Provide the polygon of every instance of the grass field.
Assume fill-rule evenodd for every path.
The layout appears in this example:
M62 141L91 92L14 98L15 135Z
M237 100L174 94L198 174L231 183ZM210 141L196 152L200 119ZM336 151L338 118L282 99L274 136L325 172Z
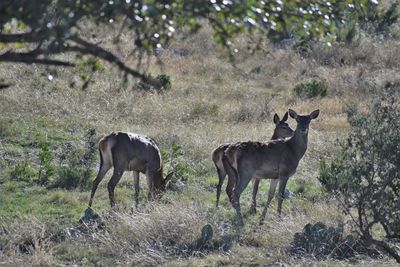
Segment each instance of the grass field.
M356 103L363 109L371 96L367 88L400 81L400 43L395 40L379 41L367 36L361 36L359 41L351 45L334 44L332 48L319 43L312 45L307 55L302 56L291 48L265 44L262 50L250 55L243 46L233 66L219 51L212 41L210 30L206 28L197 35L188 39L176 41L161 54L162 67L151 60L147 70L155 75L162 73L171 77L172 88L161 93L135 89L136 81L130 80L124 85L121 73L107 65L93 75L93 81L83 91L79 69L50 68L36 65L0 64L0 80L5 80L14 85L0 92L0 266L28 266L113 266L118 265L151 266L391 266L396 263L384 254L374 259L360 254L350 260L340 261L332 259L321 261L311 258L294 258L287 253L295 232L300 232L307 223L323 222L331 227L350 220L341 213L337 202L323 191L317 179L321 159L328 161L339 151L339 142L347 135L348 127L344 107ZM269 211L265 225L258 226L261 207L265 202L268 182L262 181L258 200L258 214L245 217L245 226L239 230L233 223L234 211L223 191L220 208L215 208L215 186L218 180L211 158L211 152L221 143L243 140L269 140L273 131L272 118L275 112L282 116L289 108L307 114L319 107L321 114L310 126L308 149L295 174L289 181L288 187L296 196L283 202L283 219L276 218L276 199ZM141 177L140 209L130 212L133 201L133 180L130 173L126 173L116 189L117 209L111 212L106 188L108 177L100 185L94 200L94 211L99 214L104 225L98 229L79 232L78 221L87 208L90 184L81 188L70 190L41 186L34 182L43 165L40 159L46 145L51 156L47 163L56 169L49 179L55 179L60 173L56 171L66 164L65 155L71 157L85 150L85 136L89 129L96 129L95 140L113 131L129 131L149 135L159 143L165 159L165 172L175 170L176 174L170 188L160 201L148 202L145 178ZM293 94L293 88L298 84L313 79L325 80L329 91L327 97L301 98ZM202 249L193 249L193 245L200 236L201 228L210 223L214 232L212 245ZM243 210L245 214L250 206L251 191L250 185L242 196ZM127 57L127 51L119 51L120 55L133 65L136 61ZM103 42L111 46L110 33L104 33ZM97 173L98 156L96 151L96 167L90 177L92 181ZM349 233L353 230L345 223L345 232ZM291 127L295 128L295 122L290 120ZM48 80L49 73L55 78Z

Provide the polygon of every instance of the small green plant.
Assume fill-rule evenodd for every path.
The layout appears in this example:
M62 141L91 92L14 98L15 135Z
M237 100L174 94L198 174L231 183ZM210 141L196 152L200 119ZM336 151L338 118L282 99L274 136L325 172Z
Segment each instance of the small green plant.
M327 95L328 91L328 86L325 80L316 80L315 79L296 85L293 90L296 95L302 98L309 98L318 97L316 96L324 97Z
M179 144L173 143L172 146L171 159L173 166L175 177L180 180L185 181L187 180L186 175L190 172L189 167L188 165L183 162L183 155L182 148Z
M171 81L170 76L169 76L165 74L159 74L161 75L157 75L155 79L158 80L161 85L161 88L165 90L169 90L171 87Z
M42 140L41 140L38 147L39 147L39 155L40 165L38 175L37 183L41 185L48 185L54 173L54 167L52 164L53 156L50 150L50 146L49 142Z
M354 255L352 248L355 242L353 236L349 235L343 238L343 228L341 227L333 228L335 227L326 227L326 225L320 222L313 225L308 223L304 228L303 231L299 233L295 233L294 238L289 250L290 254L303 257L310 256L319 260L331 257L339 259L343 259L351 257Z
M145 91L154 91L159 92L170 89L172 85L171 81L170 76L169 76L165 74L161 74L154 77L153 78L150 74L147 78L149 82L142 81L138 82L138 83L135 88Z
M173 170L174 174L171 180L168 185L169 190L173 190L177 191L180 183L186 182L191 175L193 175L193 170L190 166L185 160L184 155L182 151L182 147L177 143L173 142L171 146L170 151L161 150L163 160L169 168Z

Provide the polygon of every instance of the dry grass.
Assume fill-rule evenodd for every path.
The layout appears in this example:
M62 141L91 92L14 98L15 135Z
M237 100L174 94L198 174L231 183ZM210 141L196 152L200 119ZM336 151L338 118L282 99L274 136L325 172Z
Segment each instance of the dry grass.
M6 226L7 232L0 234L0 265L98 265L233 266L263 265L298 266L388 266L394 263L385 257L380 259L358 258L353 262L329 260L325 262L288 257L287 250L295 232L301 231L306 223L321 221L329 225L336 225L337 221L345 219L339 211L335 202L326 197L321 197L321 190L317 180L319 160L331 158L339 150L337 140L345 136L348 126L343 108L353 101L362 104L369 96L364 87L373 84L382 85L389 81L399 81L399 43L394 41L379 43L364 35L358 46L335 45L332 49L316 44L306 58L288 48L284 49L264 44L269 53L261 52L251 55L243 49L234 67L218 53L210 37L209 29L205 29L198 35L174 44L162 53L163 68L152 62L148 69L154 73L165 73L171 77L172 89L161 94L134 90L134 81L129 82L127 88L122 87L122 77L116 70L107 66L104 72L95 74L94 81L85 92L80 89L81 81L76 78L76 70L64 69L48 69L35 65L1 64L0 77L14 83L13 87L0 92L0 112L3 119L11 119L23 125L21 132L28 136L35 132L39 120L43 121L48 137L61 136L76 138L76 133L90 127L96 128L100 134L121 130L148 134L158 141L163 150L170 152L172 144L180 144L182 154L178 161L188 167L189 172L180 191L166 194L161 202L143 204L138 212L126 213L131 204L130 174L125 174L122 183L128 184L116 189L121 211L109 215L105 181L100 187L94 204L105 221L106 228L84 237L68 236L61 241L48 238L60 231L52 222L39 218L17 218ZM272 116L276 112L281 116L289 107L301 113L308 113L317 108L321 109L321 115L311 126L308 151L288 185L290 189L304 193L284 202L284 220L275 220L275 207L271 208L265 226L258 226L258 215L245 218L246 225L238 235L232 224L233 210L224 195L220 210L214 209L216 174L210 156L211 151L221 143L242 140L268 140L273 132ZM213 226L215 241L229 234L235 237L231 247L225 251L218 247L205 251L189 252L190 246L199 236L202 227L208 223ZM308 100L298 99L292 92L292 88L299 83L314 78L325 79L329 86L328 97ZM82 203L82 213L89 193L74 193L72 198L59 191L49 193L46 200L54 205ZM15 245L26 239L31 242L27 252L23 252ZM244 210L249 206L250 189L243 194ZM259 198L265 199L266 186L263 182ZM46 78L49 71L56 74L51 82ZM0 140L1 148L11 144ZM110 42L109 35L104 35L104 42ZM28 156L33 160L37 159L37 153ZM119 52L123 57L128 52L123 50ZM294 129L295 123L291 120L290 124Z
M20 218L4 228L7 233L0 239L7 242L0 255L0 264L5 266L14 264L40 266L72 264L85 265L97 265L173 266L214 266L218 265L237 266L260 265L321 266L348 266L357 263L363 266L372 266L376 264L387 266L394 263L386 258L372 260L361 257L352 262L328 260L324 262L307 259L297 259L288 257L287 250L295 233L302 230L305 222L315 223L319 221L335 227L337 221L343 220L337 210L334 202L329 200L312 203L300 208L298 203L289 203L290 210L285 210L286 215L281 219L276 219L274 212L268 216L266 225L260 227L252 221L258 220L258 216L247 218L248 222L243 229L237 230L226 217L226 209L213 209L210 204L202 200L188 200L187 195L181 199L176 199L170 196L163 200L164 204L147 203L138 211L131 213L107 212L102 214L103 227L99 230L93 229L83 235L78 235L74 228L62 230L53 223L32 218ZM193 245L200 236L201 229L208 222L214 230L212 245L201 249L193 249ZM201 196L194 190L189 189L193 196ZM288 202L307 202L304 200L294 199Z

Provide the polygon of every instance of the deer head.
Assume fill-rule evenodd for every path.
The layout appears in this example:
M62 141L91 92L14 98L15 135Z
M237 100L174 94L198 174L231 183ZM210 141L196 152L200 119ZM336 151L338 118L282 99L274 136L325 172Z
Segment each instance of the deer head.
M286 112L281 121L279 117L275 112L275 114L273 118L273 120L276 126L272 137L271 139L275 139L282 138L290 137L293 135L293 131L290 127L287 122L288 116L288 112Z
M302 133L307 134L311 120L315 119L318 117L319 113L319 109L316 110L312 112L308 115L298 115L294 110L290 109L289 110L289 114L292 118L296 120L297 124L297 126L296 130L298 130Z
M158 195L159 195L163 194L166 190L167 185L171 179L174 173L174 172L169 172L165 178L162 177L162 169L160 173L160 174L161 178L160 176L161 179L154 179L154 187L157 194Z

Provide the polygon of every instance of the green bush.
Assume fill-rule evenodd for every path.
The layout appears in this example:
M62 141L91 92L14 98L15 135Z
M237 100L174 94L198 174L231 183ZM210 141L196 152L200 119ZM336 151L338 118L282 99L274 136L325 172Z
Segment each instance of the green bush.
M293 90L296 95L303 98L311 98L319 96L324 98L327 94L328 90L328 86L325 80L316 80L314 79L309 81L296 85Z
M342 146L341 154L329 163L322 161L320 171L319 180L328 192L332 192L340 199L345 213L353 217L359 232L362 233L364 239L370 242L374 241L373 227L380 224L388 237L400 238L400 117L400 105L399 86L394 86L397 88L378 90L375 98L370 105L367 112L360 112L355 105L348 108L347 113L350 126L349 136Z
M167 152L168 151L162 150L161 152L163 161L174 173L171 180L168 184L168 190L179 191L180 185L188 180L189 176L193 175L193 170L185 160L182 148L178 143L173 142L171 145L171 150Z

